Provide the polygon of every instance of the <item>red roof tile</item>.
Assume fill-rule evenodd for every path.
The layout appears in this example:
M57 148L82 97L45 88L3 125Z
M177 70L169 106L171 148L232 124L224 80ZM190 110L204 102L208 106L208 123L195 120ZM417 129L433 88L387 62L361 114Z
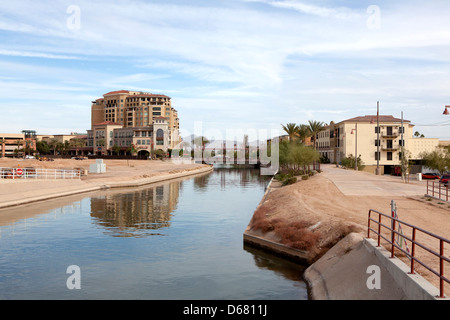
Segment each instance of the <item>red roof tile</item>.
M102 96L117 94L126 94L130 92L127 90L120 90L118 91L113 91L105 94Z
M377 115L364 115L366 116L362 116L356 117L341 121L342 122L372 122L376 123L377 121ZM402 120L402 119L393 117L392 115L379 115L378 118L379 122L401 122ZM403 121L404 122L411 122L408 120L403 119Z
M94 126L105 125L122 125L122 124L109 121L104 121L106 122L102 122L100 123L94 124Z

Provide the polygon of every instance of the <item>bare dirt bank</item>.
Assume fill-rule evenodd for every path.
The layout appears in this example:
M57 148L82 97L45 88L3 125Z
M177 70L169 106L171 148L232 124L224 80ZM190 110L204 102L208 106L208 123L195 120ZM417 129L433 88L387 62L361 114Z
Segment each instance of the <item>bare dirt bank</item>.
M280 243L307 253L308 264L314 263L337 243L351 233L358 233L366 237L367 231L368 211L372 209L389 214L391 199L396 202L399 219L445 237L450 236L450 203L436 205L436 201L429 201L422 195L406 195L398 196L394 190L398 190L404 184L389 180L389 185L393 190L386 190L387 195L372 196L368 195L357 196L355 190L347 192L342 188L338 188L331 176L342 172L325 170L321 173L288 186L282 186L280 182L274 180L263 201L255 212L245 233ZM416 251L417 256L427 264L439 270L439 260L425 252ZM416 271L435 286L439 285L438 278L430 273L423 267L417 266ZM425 238L421 240L428 246L439 252L439 243L430 239ZM367 173L356 173L364 179L384 179L383 184L387 181L388 177L365 176ZM369 194L362 184L361 194ZM450 257L450 248L445 248L445 255ZM450 274L448 263L444 274ZM409 260L403 256L405 263L409 265ZM450 292L450 286L446 285L446 292ZM356 178L349 175L348 179ZM355 184L361 183L355 180ZM402 259L401 253L398 257ZM352 183L349 179L348 184Z

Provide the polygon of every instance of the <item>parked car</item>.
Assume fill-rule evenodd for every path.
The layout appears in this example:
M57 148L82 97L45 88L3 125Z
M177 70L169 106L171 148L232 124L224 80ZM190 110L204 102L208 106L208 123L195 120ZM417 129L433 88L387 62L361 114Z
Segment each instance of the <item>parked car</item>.
M436 173L423 173L422 176L423 179L440 179L440 175Z
M446 185L448 185L449 184L450 176L449 174L446 174L442 176L440 180L440 183L442 183Z

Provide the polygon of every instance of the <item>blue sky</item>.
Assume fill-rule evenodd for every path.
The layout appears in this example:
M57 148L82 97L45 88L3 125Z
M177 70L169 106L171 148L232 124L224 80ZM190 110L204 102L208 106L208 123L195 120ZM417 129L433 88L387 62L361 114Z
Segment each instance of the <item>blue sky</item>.
M442 115L445 104L450 105L450 2L446 0L428 1L319 1L297 0L155 1L134 0L92 1L77 0L61 1L1 0L0 5L0 132L19 132L24 129L35 129L40 134L83 132L90 128L90 102L110 91L126 89L170 95L174 107L178 110L183 133L194 132L194 124L201 121L204 132L210 129L281 129L280 123L306 123L310 120L338 122L352 117L376 113L376 103L380 100L380 112L400 117L402 110L405 118L417 125L416 130L430 137L450 140L450 118Z

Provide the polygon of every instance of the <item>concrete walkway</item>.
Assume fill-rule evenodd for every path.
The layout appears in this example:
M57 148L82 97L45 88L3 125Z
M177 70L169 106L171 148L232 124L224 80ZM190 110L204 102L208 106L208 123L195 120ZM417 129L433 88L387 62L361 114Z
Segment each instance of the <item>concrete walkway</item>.
M417 181L415 177L412 177L408 183L403 182L401 177L382 175L378 176L367 172L350 170L338 168L334 165L322 165L321 169L326 173L326 177L333 182L336 186L344 195L353 196L361 196L365 195L376 196L390 196L394 195L399 196L411 196L424 195L426 192L426 181Z

